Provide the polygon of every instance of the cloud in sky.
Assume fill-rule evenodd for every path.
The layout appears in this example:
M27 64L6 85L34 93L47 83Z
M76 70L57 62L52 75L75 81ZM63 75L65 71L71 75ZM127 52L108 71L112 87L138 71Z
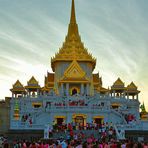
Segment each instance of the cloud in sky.
M79 30L82 40L87 48L97 59L97 65L95 71L99 71L103 78L104 85L107 87L112 85L115 80L120 76L127 86L132 81L134 81L141 91L140 100L145 102L148 109L148 98L147 100L148 92L148 59L147 61L148 53L148 0L123 0L125 1L117 0L75 0L76 6L77 21L79 26ZM1 92L0 96L2 100L6 96L11 95L9 90L14 82L19 78L25 86L28 80L33 74L43 86L44 76L48 71L51 71L50 64L50 59L58 50L61 47L67 33L67 29L70 15L71 1L65 0L32 0L28 1L24 0L19 1L17 0L0 0L0 76L0 88Z

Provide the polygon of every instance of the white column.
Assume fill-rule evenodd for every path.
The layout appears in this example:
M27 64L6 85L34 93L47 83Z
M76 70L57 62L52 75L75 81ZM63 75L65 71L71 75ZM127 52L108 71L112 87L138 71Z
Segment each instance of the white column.
M69 83L66 83L66 95L69 96Z
M123 98L125 98L125 90L123 93Z
M138 93L136 96L137 101L139 98Z
M37 89L37 96L39 96L39 89Z
M86 87L86 94L89 95L89 84L87 84Z
M113 92L113 96L115 97L115 89Z
M127 99L129 99L129 94L127 92Z
M64 93L64 86L62 82L61 87L61 95L65 94Z
M29 95L28 88L27 91L26 95L28 98Z
M81 95L84 95L84 84L81 84Z
M31 92L29 90L29 98L31 96Z
M43 91L43 95L45 96L46 95L46 91Z
M22 99L24 97L24 93L22 91Z
M12 91L12 98L14 98L14 93Z
M133 94L132 99L135 99L135 96Z

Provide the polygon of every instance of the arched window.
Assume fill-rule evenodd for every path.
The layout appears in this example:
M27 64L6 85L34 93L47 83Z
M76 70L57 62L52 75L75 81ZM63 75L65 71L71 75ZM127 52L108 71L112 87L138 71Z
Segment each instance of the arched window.
M77 89L74 88L72 91L72 95L78 94L77 93Z

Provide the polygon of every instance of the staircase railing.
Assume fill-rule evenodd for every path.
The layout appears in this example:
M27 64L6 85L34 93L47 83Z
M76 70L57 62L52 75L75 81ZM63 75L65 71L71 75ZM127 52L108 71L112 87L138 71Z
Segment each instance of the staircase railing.
M125 131L124 127L123 127L119 129L118 129L116 125L115 124L113 125L116 132L117 138L118 140L122 140L125 139Z
M112 109L111 108L111 112L112 112L117 115L123 120L124 124L127 124L127 122L124 117L125 116L123 116L118 112Z

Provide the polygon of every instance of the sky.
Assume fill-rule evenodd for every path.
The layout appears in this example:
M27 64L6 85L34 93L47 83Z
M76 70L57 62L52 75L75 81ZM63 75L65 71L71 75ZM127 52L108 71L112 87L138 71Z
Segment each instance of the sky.
M132 81L137 85L139 90L141 91L139 100L142 104L144 100L147 109L148 111L148 0L75 0L76 12L76 16L80 34L86 48L97 58L97 62L95 72L99 72L102 77L104 86L107 87L112 85L119 76L122 79L126 86ZM10 90L18 78L25 86L32 75L38 80L42 87L44 83L44 78L48 71L51 73L50 60L62 45L66 36L70 18L71 0L0 0L0 99L4 99L7 96L11 96Z

